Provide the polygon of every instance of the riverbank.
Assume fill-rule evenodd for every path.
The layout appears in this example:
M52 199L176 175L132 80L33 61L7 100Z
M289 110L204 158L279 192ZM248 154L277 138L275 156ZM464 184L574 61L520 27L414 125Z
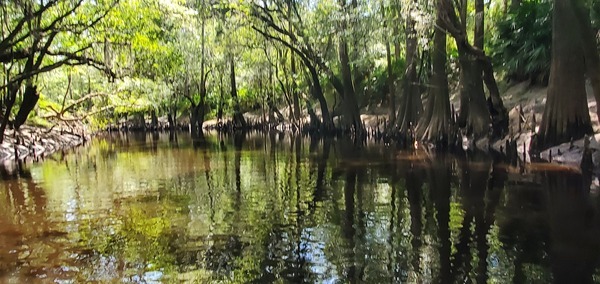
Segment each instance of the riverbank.
M485 139L469 144L481 150L506 153L507 142L516 145L516 154L520 160L529 163L540 160L572 166L579 166L584 152L584 143L583 139L559 145L543 151L533 159L529 154L529 146L541 119L546 99L546 87L532 86L527 81L506 88L503 97L505 105L509 110L509 135L502 139L494 142ZM29 161L35 161L57 152L73 148L82 144L91 138L89 132L81 122L73 123L60 122L52 127L26 125L16 132L10 128L6 130L4 141L0 146L0 162L20 160ZM366 128L372 132L385 129L388 119L387 110L382 106L378 106L364 109L361 118ZM589 149L591 150L594 167L600 174L600 133L590 137ZM596 114L596 101L591 95L588 99L590 114L595 132L600 131L600 123ZM288 121L283 120L271 125L272 129L283 132L293 129L293 125ZM263 114L245 113L244 117L250 122L259 123L264 120ZM219 124L214 119L204 122L204 128L213 129ZM307 113L302 119L302 124L310 124L310 118ZM284 117L288 117L289 110L285 109L280 110ZM320 116L319 110L315 109L315 115ZM136 130L135 126L131 130L128 126L125 131ZM163 124L168 125L165 117ZM186 128L177 128L182 130Z
M541 121L546 101L547 86L531 85L528 81L505 86L503 93L503 101L505 106L509 111L509 133L502 139L495 141L490 141L486 138L478 141L465 141L464 148L498 152L506 154L506 144L517 145L512 154L517 156L523 162L527 164L534 162L547 162L579 167L584 153L584 139L562 144L546 149L535 155L530 155L529 147ZM596 102L588 85L588 101L589 111L595 134L589 137L589 150L591 151L593 164L596 172L600 173L600 130L600 123L596 111ZM383 106L377 106L363 109L361 116L365 128L371 131L384 130L388 120L388 110ZM284 120L273 124L275 130L285 131L293 127L289 121ZM262 114L252 113L244 113L245 120L257 122L265 120ZM210 129L217 128L218 120L209 120L204 123L204 127ZM310 124L310 118L306 112L302 118L301 124ZM290 117L288 107L280 110L284 117ZM453 105L458 106L458 96L454 94L452 101ZM320 111L316 107L315 114L320 117Z
M546 101L546 96L547 88L539 86L532 86L527 82L523 82L512 86L505 92L503 97L505 105L509 110L509 134L504 138L493 143L491 147L495 150L500 152L504 151L507 141L510 141L517 145L517 153L520 159L528 163L532 161L532 156L529 152L529 146L531 141L538 129L541 122ZM572 166L579 166L583 157L585 145L584 139L580 139L574 141L561 144L544 150L534 157L544 161ZM591 88L588 83L587 88L588 97L587 97L589 112L592 123L594 134L588 137L589 141L588 147L591 152L595 172L600 173L600 124L596 111L597 107L595 99L592 94Z
M61 122L50 127L31 125L23 125L18 132L12 129L7 129L4 134L4 140L0 147L0 163L7 164L16 161L23 161L27 162L39 160L60 151L65 151L81 145L90 139L90 133L85 125L80 122L72 122L68 123Z

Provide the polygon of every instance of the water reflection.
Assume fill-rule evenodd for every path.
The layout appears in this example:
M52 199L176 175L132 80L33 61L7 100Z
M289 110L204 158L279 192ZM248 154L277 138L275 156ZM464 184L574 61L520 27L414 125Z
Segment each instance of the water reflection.
M273 133L268 135L206 136L202 141L192 140L188 134L117 135L96 140L89 146L35 165L3 168L0 198L0 282L56 281L145 282L223 282L414 283L492 282L497 283L590 283L599 280L598 265L600 234L597 191L590 192L585 180L574 171L518 172L486 155L470 153L459 156L398 151L379 145L358 146L349 140L316 140Z

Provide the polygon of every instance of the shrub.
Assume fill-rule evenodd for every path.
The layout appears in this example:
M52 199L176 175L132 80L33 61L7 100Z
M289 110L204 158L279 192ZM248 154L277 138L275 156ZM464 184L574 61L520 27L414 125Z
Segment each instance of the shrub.
M523 1L519 7L507 13L497 24L497 32L491 43L492 57L496 66L501 66L501 68L506 74L509 80L514 80L521 81L530 80L534 83L536 82L547 83L550 67L552 30L551 32L552 23L551 19L552 7L550 3L546 0L530 0Z

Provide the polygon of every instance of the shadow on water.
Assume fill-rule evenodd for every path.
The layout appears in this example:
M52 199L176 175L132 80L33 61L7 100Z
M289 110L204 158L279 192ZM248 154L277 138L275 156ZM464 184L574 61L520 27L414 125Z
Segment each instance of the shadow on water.
M0 169L2 193L0 200L0 282L50 281L207 282L211 281L321 283L464 283L592 283L600 280L599 262L600 230L598 191L589 189L589 181L573 171L531 172L519 173L484 154L469 153L458 155L404 152L378 145L359 146L348 140L323 140L273 133L263 136L252 134L215 136L207 132L200 140L185 133L115 135L98 139L75 154L33 165L6 166Z

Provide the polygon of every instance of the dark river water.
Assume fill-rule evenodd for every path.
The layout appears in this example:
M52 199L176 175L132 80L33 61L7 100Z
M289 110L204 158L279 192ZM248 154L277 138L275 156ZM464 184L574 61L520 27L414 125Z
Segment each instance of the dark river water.
M84 282L199 283L221 282L230 283L542 283L583 283L600 281L599 259L600 227L598 192L574 169L535 165L523 172L494 161L490 156L471 153L451 156L417 151L399 151L390 146L368 144L359 148L344 140L312 141L308 138L277 135L207 136L205 142L194 142L187 133L175 136L144 134L119 135L97 139L70 154L58 154L41 163L3 170L0 195L0 283L80 283Z

